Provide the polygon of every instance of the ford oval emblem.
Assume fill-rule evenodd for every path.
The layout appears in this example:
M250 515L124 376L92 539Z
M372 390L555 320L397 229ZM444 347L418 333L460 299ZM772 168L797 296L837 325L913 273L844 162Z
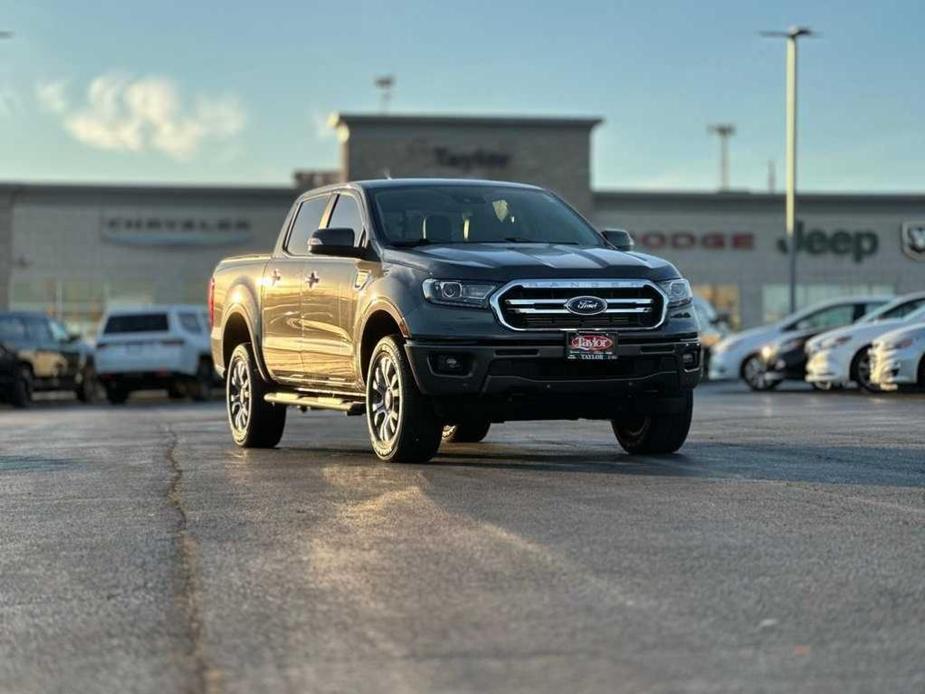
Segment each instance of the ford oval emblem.
M566 301L565 308L571 313L584 316L596 315L604 312L607 307L607 302L600 298L593 296L578 296Z

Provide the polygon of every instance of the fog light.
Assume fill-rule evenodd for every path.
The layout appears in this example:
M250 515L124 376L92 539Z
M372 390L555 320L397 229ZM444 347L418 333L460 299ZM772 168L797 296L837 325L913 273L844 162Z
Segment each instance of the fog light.
M682 358L682 364L684 368L690 370L698 367L700 360L700 352L699 351L691 351L683 353Z
M437 354L435 359L432 363L436 372L446 374L457 375L465 373L468 369L468 360L463 355L445 354Z

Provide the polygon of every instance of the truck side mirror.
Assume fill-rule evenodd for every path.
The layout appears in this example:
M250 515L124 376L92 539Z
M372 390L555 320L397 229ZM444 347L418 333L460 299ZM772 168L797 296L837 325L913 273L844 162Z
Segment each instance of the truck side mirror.
M605 239L615 248L620 251L628 252L633 250L634 246L634 242L632 237L626 230L618 229L605 229L603 232Z
M355 231L350 228L326 228L316 230L310 237L308 243L310 254L318 255L360 258L365 255L365 248L355 246Z

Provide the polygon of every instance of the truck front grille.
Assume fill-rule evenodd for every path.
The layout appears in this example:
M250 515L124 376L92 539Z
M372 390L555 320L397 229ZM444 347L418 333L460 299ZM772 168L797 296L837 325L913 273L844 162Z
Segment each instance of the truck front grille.
M664 321L665 299L661 291L650 282L627 280L601 281L551 281L531 280L511 283L500 290L491 302L499 319L506 326L515 330L643 330L657 328ZM594 315L582 315L571 312L566 306L569 300L580 296L591 296L606 302L606 309Z

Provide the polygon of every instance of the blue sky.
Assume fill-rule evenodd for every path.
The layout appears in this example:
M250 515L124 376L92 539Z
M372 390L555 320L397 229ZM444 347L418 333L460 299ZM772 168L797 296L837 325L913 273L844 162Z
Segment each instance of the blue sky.
M923 191L925 180L925 54L921 48L925 6L921 0L864 2L517 2L473 0L462 2L251 2L95 0L91 2L0 1L0 29L14 30L14 40L0 41L0 180L104 181L287 184L294 168L334 168L338 159L338 146L324 119L333 111L375 111L379 104L372 77L388 72L397 75L393 112L417 112L603 116L593 141L593 181L596 188L712 189L717 183L717 143L705 133L708 122L729 121L739 128L731 144L732 184L739 188L766 190L767 160L775 159L781 188L784 162L784 44L758 37L756 31L805 23L824 34L801 47L801 188L814 190Z

